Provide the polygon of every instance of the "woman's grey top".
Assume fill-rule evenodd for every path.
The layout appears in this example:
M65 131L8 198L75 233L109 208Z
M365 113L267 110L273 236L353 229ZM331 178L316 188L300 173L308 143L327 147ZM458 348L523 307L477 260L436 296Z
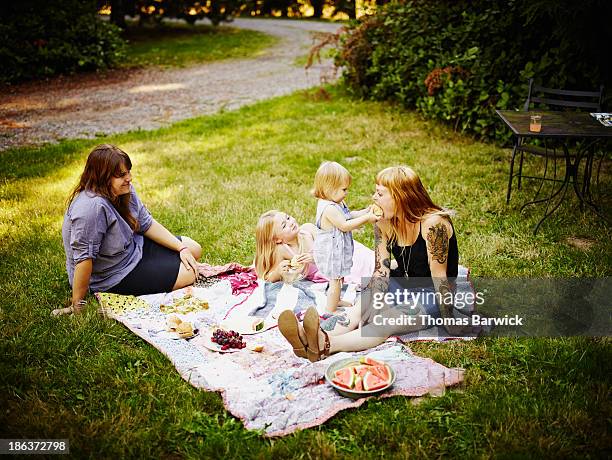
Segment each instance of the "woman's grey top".
M89 259L93 259L93 267L89 287L92 292L103 292L119 283L141 260L144 238L143 233L147 231L153 222L152 216L139 199L133 187L131 187L130 213L138 220L140 226L138 232L134 232L108 199L88 191L82 191L74 198L65 214L62 229L62 235L66 258L66 265L69 281L72 287L75 267L79 262Z

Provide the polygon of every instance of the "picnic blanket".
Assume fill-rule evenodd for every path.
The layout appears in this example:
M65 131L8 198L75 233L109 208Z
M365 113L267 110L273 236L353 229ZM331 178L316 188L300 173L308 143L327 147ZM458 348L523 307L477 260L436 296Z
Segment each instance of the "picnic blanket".
M271 283L259 280L258 285L253 291L251 296L238 304L227 313L226 317L238 315L263 318L267 328L275 326L279 315L283 310L290 309L299 317L309 306L316 306L319 314L323 318L330 315L325 312L327 283L315 283L305 280L298 281L290 284L281 282ZM473 339L475 337L458 337L450 336L443 327L433 327L409 333L399 337L403 342L416 341L443 341L460 339L467 340ZM473 293L473 287L469 278L469 270L463 266L459 266L459 272L456 282L456 293ZM359 296L359 284L344 284L342 292L342 299L351 303L355 303ZM455 312L456 317L466 317L475 311L474 301L466 303L461 310Z
M390 390L379 396L384 398L398 395L415 396L442 392L445 387L459 384L463 379L463 370L447 368L432 360L414 355L406 345L396 340L386 342L371 350L359 353L339 353L315 364L296 357L276 327L275 319L282 306L298 310L314 303L320 307L325 303L325 284L301 281L292 285L252 281L253 271L247 267L237 266L221 268L208 266L206 274L217 273L200 281L197 285L172 292L137 297L103 293L96 294L103 311L167 356L184 379L199 389L221 392L226 410L242 420L248 430L260 430L265 437L281 436L322 423L343 409L360 406L366 399L352 400L341 396L324 381L324 372L329 364L344 357L365 355L388 361L396 371L396 382ZM264 345L260 353L246 348L234 353L218 353L206 347L211 330L226 320L247 315L264 317L264 332L244 337L247 343ZM191 323L201 332L190 340L176 339L168 333L166 319L172 313ZM403 337L404 340L446 339L437 331L422 335ZM344 294L347 299L356 294L356 285L349 285Z

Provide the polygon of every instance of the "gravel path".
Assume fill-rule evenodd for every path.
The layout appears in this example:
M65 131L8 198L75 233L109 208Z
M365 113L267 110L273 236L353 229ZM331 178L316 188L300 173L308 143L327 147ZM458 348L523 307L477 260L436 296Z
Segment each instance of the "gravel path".
M90 138L100 134L118 133L136 129L152 130L188 118L217 112L222 109L229 110L264 99L282 95L319 84L321 75L329 72L332 63L326 62L307 71L295 64L296 58L306 55L312 43L312 31L334 32L341 26L329 23L286 20L238 19L227 26L256 30L277 36L282 40L256 58L230 60L199 65L187 68L165 70L154 68L131 71L114 71L102 76L92 75L58 78L48 82L36 82L11 87L0 95L0 150L17 146L56 141L63 138Z

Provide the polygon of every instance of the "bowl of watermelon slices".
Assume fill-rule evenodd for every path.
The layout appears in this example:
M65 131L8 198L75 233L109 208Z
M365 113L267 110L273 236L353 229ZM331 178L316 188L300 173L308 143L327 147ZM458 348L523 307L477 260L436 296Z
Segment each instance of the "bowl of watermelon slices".
M326 381L333 387L343 396L355 399L371 396L387 390L392 386L395 380L395 373L392 367L388 363L365 356L358 358L347 358L336 361L329 365L325 373Z

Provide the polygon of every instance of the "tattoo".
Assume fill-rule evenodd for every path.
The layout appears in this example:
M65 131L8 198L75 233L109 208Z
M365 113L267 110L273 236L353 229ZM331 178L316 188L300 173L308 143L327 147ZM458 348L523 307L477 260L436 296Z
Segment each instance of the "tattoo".
M381 254L382 238L382 234L378 225L374 225L375 245L375 267L373 275L370 279L366 289L376 292L387 292L389 281L390 257L385 257Z
M379 247L382 237L381 239L381 234L380 230L377 225L374 225L375 244L375 266L374 271L375 273L379 273L381 268L381 257Z
M386 292L389 283L388 282L388 278L386 277L380 277L376 276L378 277L373 277L370 281L370 286L374 292Z
M454 289L456 285L449 282L447 278L434 278L434 282L441 297L441 301L439 307L442 318L451 318L456 319L454 309ZM444 328L449 335L454 336L462 336L466 334L470 334L474 332L471 326L466 326L453 323L448 324L444 323Z
M347 316L347 312L346 314L345 309L346 308L340 307L336 310L336 313L328 318L327 318L322 322L321 327L324 331L328 332L334 330L337 325L348 327L350 324L350 320Z
M442 318L449 318L453 317L454 301L454 295L453 290L447 278L442 279L434 279L434 284L436 284L438 293L439 293L441 302L440 301L439 307Z
M430 228L427 235L427 242L429 251L433 259L435 259L438 263L443 264L447 261L449 245L448 231L445 225L441 223L438 223Z
M381 248L383 244L382 239L382 234L380 228L376 225L374 226L375 242L375 261L374 276L388 276L390 265L390 256L384 257L381 253Z
M438 288L438 290L441 296L443 303L453 305L453 292L450 285L449 281L446 279L440 281Z

